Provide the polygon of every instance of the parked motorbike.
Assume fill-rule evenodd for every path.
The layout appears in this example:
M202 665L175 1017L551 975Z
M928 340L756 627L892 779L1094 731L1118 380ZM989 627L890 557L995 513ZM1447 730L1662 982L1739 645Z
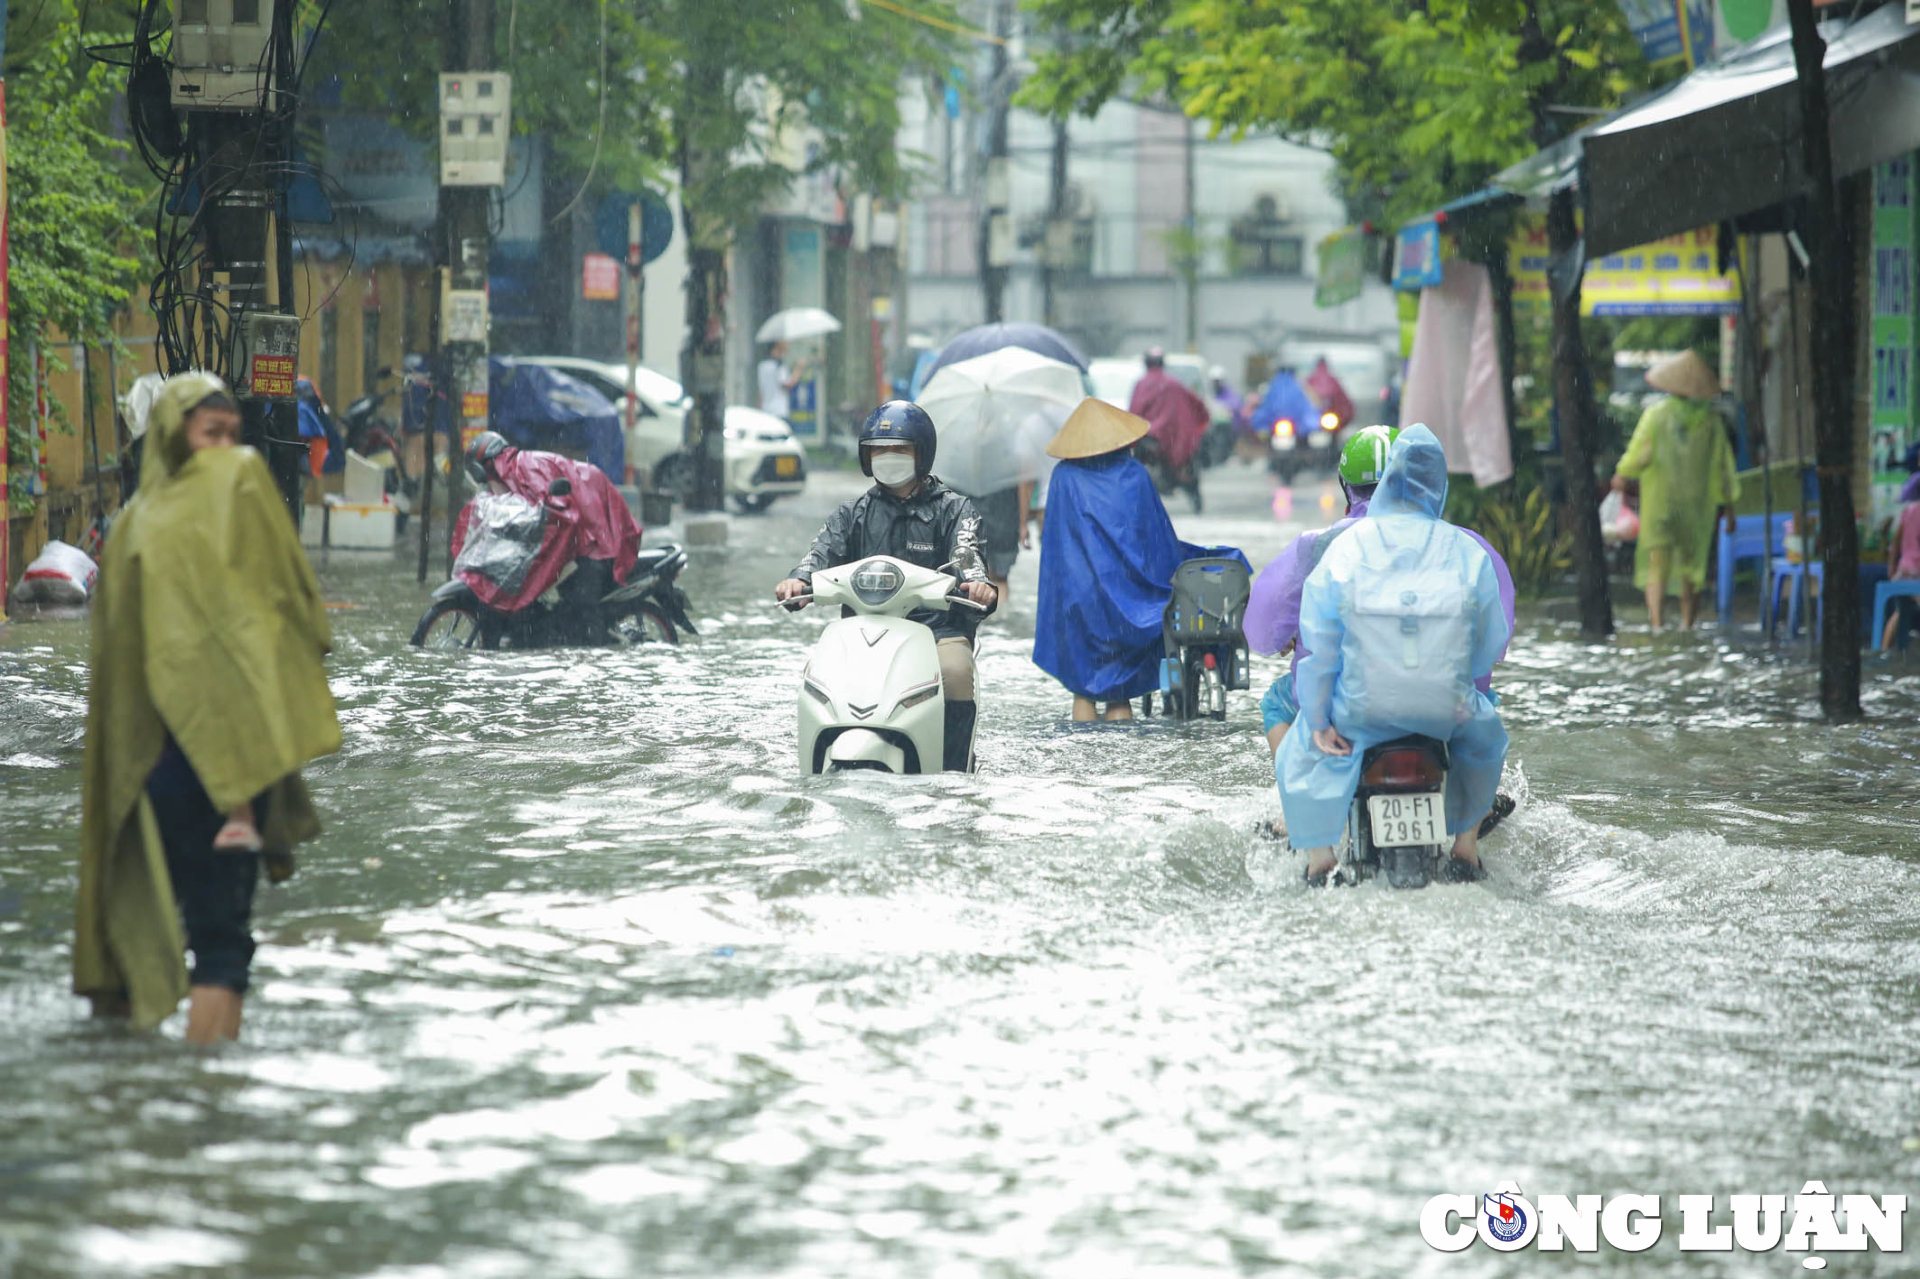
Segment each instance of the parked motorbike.
M1160 667L1160 692L1164 714L1185 721L1204 715L1224 720L1227 691L1250 688L1249 651L1242 627L1252 585L1246 564L1234 558L1208 557L1185 561L1174 570L1169 601L1162 616L1165 654ZM1145 713L1152 714L1152 693L1143 698Z
M814 573L811 592L783 606L800 608L808 599L845 608L850 614L830 623L821 634L805 667L798 702L798 754L801 771L811 774L862 769L900 774L938 773L943 765L945 702L933 630L907 615L917 609L946 611L957 605L988 613L992 609L953 593L958 585L954 576L884 555Z
M675 581L689 560L678 543L642 549L624 581L584 607L567 579L582 568L571 560L546 589L511 611L484 602L473 583L527 582L528 592L539 583L524 576L541 556L564 552L565 542L556 543L534 505L482 493L469 506L469 525L486 500L498 503L502 512L494 524L471 532L455 563L455 576L435 590L409 641L415 646L452 649L538 648L587 643L630 645L652 642L678 643L680 632L698 634L687 612L691 601ZM484 537L488 544L484 574L469 558L466 545ZM572 491L569 482L560 478L551 485L549 497L563 497Z

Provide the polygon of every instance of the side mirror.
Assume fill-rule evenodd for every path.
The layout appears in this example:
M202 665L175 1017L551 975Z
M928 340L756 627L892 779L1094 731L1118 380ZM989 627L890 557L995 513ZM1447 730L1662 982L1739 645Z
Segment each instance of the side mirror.
M570 495L572 491L572 486L570 481L564 478L556 478L550 482L548 489L549 496L556 497L564 497Z

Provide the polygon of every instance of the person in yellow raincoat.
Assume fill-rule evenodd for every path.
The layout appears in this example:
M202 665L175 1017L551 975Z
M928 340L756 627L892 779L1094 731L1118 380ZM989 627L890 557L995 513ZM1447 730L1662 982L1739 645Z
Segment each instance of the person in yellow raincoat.
M208 373L186 373L169 379L152 408L138 493L116 520L106 545L94 604L73 989L92 1000L96 1015L127 1015L140 1030L158 1025L190 995L186 1038L199 1044L237 1036L254 945L248 919L262 860L275 880L292 872L291 847L320 829L298 769L339 748L340 732L322 663L331 639L317 584L266 465L251 448L237 447L240 415L224 384ZM251 802L265 852L215 850L214 840L229 812ZM189 947L195 956L190 978L183 957Z
M1640 535L1636 546L1635 585L1644 590L1653 631L1661 630L1668 587L1678 588L1682 628L1692 629L1706 576L1708 556L1717 518L1724 516L1729 533L1733 530L1738 486L1734 456L1721 418L1711 401L1720 391L1717 377L1698 354L1690 350L1652 366L1646 378L1649 385L1668 394L1645 411L1617 468L1611 486L1622 491L1631 479L1639 482Z

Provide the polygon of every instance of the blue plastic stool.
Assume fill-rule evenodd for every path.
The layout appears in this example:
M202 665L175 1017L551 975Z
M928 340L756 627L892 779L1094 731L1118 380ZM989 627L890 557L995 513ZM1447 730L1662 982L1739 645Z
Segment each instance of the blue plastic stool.
M1730 535L1725 532L1724 523L1717 525L1716 580L1716 610L1722 623L1729 621L1734 589L1735 568L1738 561L1751 559L1758 560L1785 554L1785 526L1792 517L1791 512L1777 512L1772 516L1770 537L1767 528L1768 518L1763 515L1736 517L1736 532Z
M1800 629L1802 599L1806 591L1808 577L1821 588L1824 584L1824 565L1819 561L1792 563L1783 556L1773 560L1774 588L1772 597L1768 602L1766 621L1769 626L1779 607L1779 595L1783 586L1789 587L1793 593L1789 596L1788 627L1790 636L1797 636ZM1824 590L1821 589L1817 606L1816 625L1824 618Z
M1887 613L1895 598L1899 596L1920 596L1920 578L1881 581L1875 586L1873 634L1873 648L1881 651Z

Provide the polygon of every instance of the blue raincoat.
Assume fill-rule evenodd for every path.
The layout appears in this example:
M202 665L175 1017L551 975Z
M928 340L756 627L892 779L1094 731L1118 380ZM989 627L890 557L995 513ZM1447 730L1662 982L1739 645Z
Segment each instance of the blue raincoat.
M1217 555L1245 559L1236 548L1202 548L1179 539L1145 467L1124 450L1090 458L1061 461L1052 472L1043 530L1034 662L1078 696L1100 701L1129 699L1159 688L1159 662L1164 653L1162 622L1174 569L1187 559Z
M1274 759L1290 843L1301 850L1337 844L1357 785L1363 754L1370 747L1412 732L1450 743L1446 812L1449 835L1472 829L1492 807L1509 741L1492 703L1474 682L1490 675L1511 634L1493 561L1470 535L1440 519L1447 491L1446 459L1433 432L1416 424L1398 437L1367 517L1333 542L1304 585L1300 616L1301 659L1295 681L1301 716ZM1346 757L1326 755L1313 744L1310 732L1332 726L1354 747Z
M1292 373L1282 370L1274 375L1251 419L1254 427L1260 434L1269 434L1278 420L1284 418L1293 422L1297 430L1303 435L1319 421L1320 411Z

